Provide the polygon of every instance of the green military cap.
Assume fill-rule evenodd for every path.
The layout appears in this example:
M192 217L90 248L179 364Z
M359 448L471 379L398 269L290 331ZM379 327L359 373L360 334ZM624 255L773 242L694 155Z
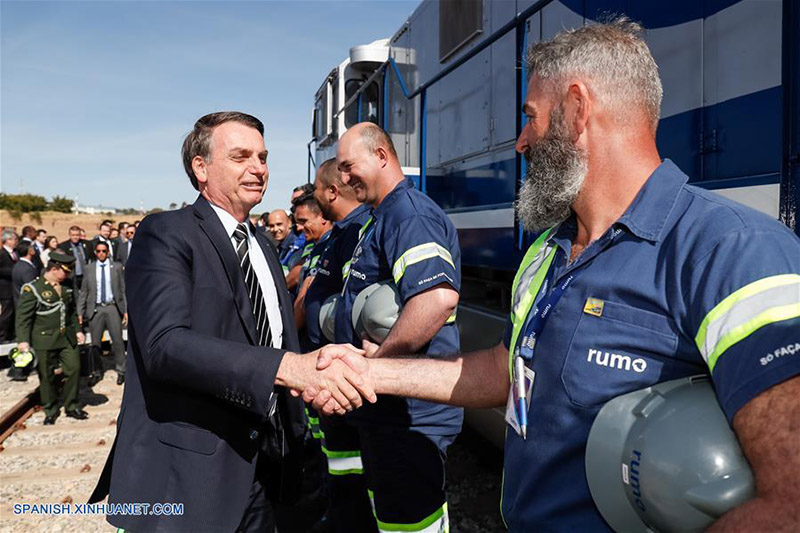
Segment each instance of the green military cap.
M52 252L49 257L49 261L58 265L64 270L68 272L72 270L72 266L75 262L75 258L71 255L63 253Z

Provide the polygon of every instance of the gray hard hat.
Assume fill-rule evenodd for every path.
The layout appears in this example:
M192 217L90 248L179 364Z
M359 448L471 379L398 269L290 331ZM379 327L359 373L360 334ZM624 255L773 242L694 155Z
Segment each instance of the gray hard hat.
M727 511L752 498L755 492L752 473L706 376L697 376L662 383L612 399L599 412L590 431L586 451L586 475L591 494L598 509L610 526L618 532L675 531L702 531Z
M358 294L353 305L352 316L353 326L356 333L360 338L367 336L374 341L379 343L384 341L398 317L402 306L398 290L393 282L387 281L370 285Z
M325 300L320 308L319 317L319 326L322 334L329 342L335 342L335 309L341 295L337 293L330 296Z

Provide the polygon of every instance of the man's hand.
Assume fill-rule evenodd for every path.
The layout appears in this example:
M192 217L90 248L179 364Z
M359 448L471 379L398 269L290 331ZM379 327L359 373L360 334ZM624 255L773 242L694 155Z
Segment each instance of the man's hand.
M78 344L84 344L86 339L85 336L86 335L82 332L77 332L77 338Z
M30 344L27 342L20 342L17 347L19 352L26 352L30 351Z
M124 313L122 319L122 321L123 325L127 327L128 321L128 314L126 313Z
M348 343L347 345L329 345L330 350L323 349L319 351L316 360L316 367L318 371L323 371L335 364L343 363L353 371L367 378L374 387L367 358L368 354L365 350L358 350ZM309 387L302 391L303 401L311 403L314 408L325 415L342 414L346 412L337 401L330 391L314 387ZM377 349L377 345L364 341L371 345L372 353ZM347 348L345 350L339 348Z
M279 369L276 383L299 392L311 389L315 394L320 391L328 391L333 402L326 413L348 411L362 406L362 397L373 403L377 400L367 366L359 366L355 363L351 366L340 360L355 357L363 359L363 352L350 345L329 345L317 351L306 354L286 353ZM332 361L325 369L320 370L316 369L316 360L320 358Z
M80 315L77 317L79 325L83 325L83 317Z

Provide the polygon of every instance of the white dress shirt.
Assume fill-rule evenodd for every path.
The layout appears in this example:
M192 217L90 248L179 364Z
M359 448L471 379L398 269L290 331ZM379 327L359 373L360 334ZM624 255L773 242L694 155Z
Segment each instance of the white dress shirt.
M245 223L248 234L248 244L250 261L259 283L265 302L272 338L272 347L280 348L282 344L283 327L276 287L263 252L251 229L249 221ZM212 208L218 217L230 239L231 245L236 252L237 243L233 235L239 223L233 216L213 203L209 202Z

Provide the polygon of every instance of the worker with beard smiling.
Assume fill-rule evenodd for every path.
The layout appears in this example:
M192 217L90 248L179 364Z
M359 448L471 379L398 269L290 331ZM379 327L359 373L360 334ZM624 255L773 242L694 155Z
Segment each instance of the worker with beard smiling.
M530 232L541 233L524 257L514 281L510 313L503 341L492 348L444 360L346 357L349 366L368 369L376 391L470 407L508 407L502 512L510 531L610 531L593 501L586 480L586 440L600 408L613 398L659 383L699 374L710 375L717 398L752 469L755 480L755 497L722 515L710 531L794 531L800 523L800 438L800 356L764 357L796 345L800 328L800 242L788 228L763 214L686 183L688 178L672 161L660 157L655 142L662 92L658 71L638 24L624 18L567 31L532 46L527 59L528 89L523 109L527 118L516 147L530 162L517 205L518 217ZM328 393L308 389L303 397L326 413ZM609 352L629 358L630 366L608 364ZM512 399L518 390L523 400L519 408Z

